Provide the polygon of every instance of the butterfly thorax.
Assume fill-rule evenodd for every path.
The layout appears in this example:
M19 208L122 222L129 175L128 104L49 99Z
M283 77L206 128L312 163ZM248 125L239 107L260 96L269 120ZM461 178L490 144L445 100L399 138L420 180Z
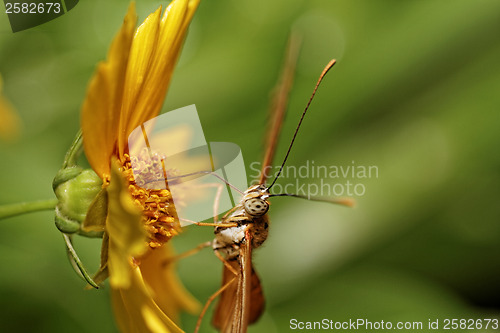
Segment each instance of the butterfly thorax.
M239 256L240 245L246 241L245 236L247 229L251 236L251 247L256 248L263 244L267 238L269 222L267 215L267 211L269 207L267 200L269 193L266 187L262 185L254 185L245 191L243 196L240 202L222 218L221 223L237 223L238 225L234 227L216 227L214 232L215 234L215 239L213 244L213 248L220 251L225 254L227 260L235 259Z

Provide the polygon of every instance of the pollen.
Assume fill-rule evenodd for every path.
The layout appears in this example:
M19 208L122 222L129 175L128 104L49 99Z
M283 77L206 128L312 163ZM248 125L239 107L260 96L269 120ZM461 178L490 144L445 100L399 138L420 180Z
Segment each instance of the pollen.
M124 154L123 172L129 184L129 190L136 204L144 209L142 218L145 229L149 236L148 245L152 248L156 248L160 247L181 231L181 229L174 203L166 181L166 177L161 157L155 153L153 156L148 156L146 152L142 152L137 156L133 156L134 163L131 163L131 159L128 154Z

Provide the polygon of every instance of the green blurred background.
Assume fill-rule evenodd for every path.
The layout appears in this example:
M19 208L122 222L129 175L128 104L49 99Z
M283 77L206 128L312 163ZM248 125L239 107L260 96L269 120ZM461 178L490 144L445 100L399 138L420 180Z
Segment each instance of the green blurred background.
M267 310L252 332L288 332L290 318L305 321L364 319L372 321L422 321L425 328L429 319L457 319L500 318L500 153L500 2L496 0L410 1L267 1L263 0L225 1L203 1L194 19L163 110L196 104L208 141L232 141L241 146L247 166L262 157L270 92L279 74L289 29L301 30L304 40L277 160L282 158L299 116L324 65L333 57L339 62L323 83L301 130L289 162L298 167L308 160L322 166L377 165L379 175L370 179L349 179L366 187L366 194L356 198L357 206L351 209L289 198L274 199L270 215L272 223L269 239L253 256L267 299ZM0 71L4 79L4 93L17 108L23 123L22 137L15 142L0 142L0 204L52 198L51 182L79 126L79 109L96 63L103 59L127 9L128 2L87 0L56 20L13 35L4 12L0 13ZM51 211L0 221L0 332L116 332L107 290L83 291L84 284L75 274L67 261L62 238L54 225ZM220 287L222 265L209 249L179 263L181 278L202 303ZM211 228L190 228L174 242L179 252L213 238ZM78 239L76 245L91 269L98 264L99 240ZM163 2L137 1L140 21ZM193 330L197 317L185 315L182 324L188 332ZM204 321L202 332L211 332L209 314ZM310 178L304 182L318 184L322 180ZM324 179L335 184L347 179Z

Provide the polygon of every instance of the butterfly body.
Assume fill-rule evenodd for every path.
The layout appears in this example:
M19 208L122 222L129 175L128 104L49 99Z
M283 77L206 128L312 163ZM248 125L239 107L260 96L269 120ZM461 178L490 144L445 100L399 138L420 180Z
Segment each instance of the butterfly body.
M237 259L240 253L240 249L243 244L249 244L252 249L260 247L267 238L268 234L269 221L267 215L269 204L266 200L269 196L269 193L264 185L254 185L245 191L241 201L230 211L223 217L221 223L235 222L239 226L231 227L216 227L214 232L215 234L215 239L213 243L213 249L221 252L225 254L225 259L230 260ZM250 237L246 236L247 232Z
M259 278L253 267L251 251L261 246L267 238L269 223L267 212L269 205L267 201L269 194L267 187L259 184L252 186L243 193L243 197L238 204L223 217L221 223L238 223L233 227L216 227L214 233L213 249L223 254L226 262L223 272L223 286L227 285L227 289L223 293L215 311L213 324L223 332L246 332L247 325L256 321L262 313L264 308L264 299Z
M323 77L335 63L334 59L325 67L303 112L279 171L270 185L265 186L269 176L268 171L271 166L276 150L287 103L286 102L293 80L293 75L297 59L299 43L297 37L291 36L284 69L273 100L267 143L258 184L249 187L238 204L222 217L221 221L216 221L207 225L215 226L215 238L212 242L212 246L217 257L224 263L222 285L220 289L210 297L200 315L195 332L199 331L201 320L211 302L219 296L219 301L215 309L212 324L222 333L246 333L248 325L257 321L263 312L265 303L260 280L254 269L252 262L252 251L262 245L268 237L269 221L267 215L269 207L268 198L275 196L293 196L308 199L350 205L343 200L332 200L316 199L304 196L286 193L278 194L270 194L270 190L280 175L287 159L303 119Z

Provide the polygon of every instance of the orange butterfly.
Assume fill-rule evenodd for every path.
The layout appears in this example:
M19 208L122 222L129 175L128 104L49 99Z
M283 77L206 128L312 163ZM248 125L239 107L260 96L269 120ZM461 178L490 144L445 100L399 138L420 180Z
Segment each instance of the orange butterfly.
M292 38L289 43L285 65L275 96L274 102L271 109L273 113L267 139L267 147L258 184L252 186L245 191L242 198L238 204L224 215L221 220L214 223L195 223L199 225L210 225L215 226L215 239L211 244L215 254L224 264L222 286L206 303L198 320L195 332L199 330L202 319L210 304L216 297L220 296L213 318L213 325L223 333L247 332L247 326L257 321L263 312L265 303L260 280L252 264L252 250L262 245L268 236L269 220L267 214L269 207L269 198L275 196L291 196L304 198L303 196L285 193L279 194L271 194L269 190L275 183L282 171L304 117L323 77L335 65L335 60L330 61L321 74L296 129L280 169L271 185L266 186L268 175L267 171L272 164L286 108L288 96L292 85L295 68L298 55L299 43L296 38ZM351 206L353 202L349 199L333 199L309 198L313 200L323 201Z

